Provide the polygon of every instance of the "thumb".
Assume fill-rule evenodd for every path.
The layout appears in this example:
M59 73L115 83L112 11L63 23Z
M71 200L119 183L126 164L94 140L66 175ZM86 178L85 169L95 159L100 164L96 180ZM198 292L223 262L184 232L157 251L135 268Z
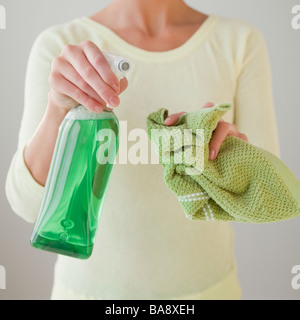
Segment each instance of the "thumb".
M170 126L174 125L180 118L182 115L186 113L187 112L182 112L174 114L173 114L167 117L164 123L166 124L164 125Z
M206 103L202 108L203 109L207 108L211 108L214 107L215 104L210 102Z

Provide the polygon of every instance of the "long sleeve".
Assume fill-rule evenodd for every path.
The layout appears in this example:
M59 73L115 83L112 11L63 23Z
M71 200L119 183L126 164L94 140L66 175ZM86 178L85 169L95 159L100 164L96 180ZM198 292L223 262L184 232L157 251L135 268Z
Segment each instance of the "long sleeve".
M145 121L150 112L162 106L172 108L172 113L183 111L191 112L200 107L201 102L233 102L236 91L236 51L234 46L238 37L243 45L246 25L242 22L211 16L192 38L180 47L169 52L154 52L143 50L130 44L109 29L88 18L79 18L41 35L35 43L29 60L26 84L25 107L21 129L18 150L11 165L6 187L8 198L15 212L28 221L33 222L38 212L44 190L32 178L24 163L23 150L39 124L45 112L49 88L48 81L52 59L59 54L66 43L77 44L88 39L104 50L126 57L132 62L132 68L128 76L129 88L121 95L121 107L116 109L116 115L125 129L121 135L120 144L125 143L127 165L116 161L110 181L101 219L101 226L97 237L92 259L87 264L60 256L56 265L54 291L68 299L68 292L74 292L74 296L102 299L179 299L183 297L240 297L240 288L235 267L232 225L225 223L195 223L186 218L181 207L165 185L160 165L131 164L130 160L137 146L127 134L145 128ZM233 109L228 118L233 122ZM239 106L243 100L240 92ZM241 53L239 62L245 57Z
M265 41L260 31L252 27L246 39L246 45L242 51L241 56L241 60L237 82L237 88L235 100L236 111L235 116L235 122L240 132L244 133L249 137L249 142L270 152L278 156L280 155L276 120L273 100L272 83L272 79L268 54Z
M44 190L44 188L35 181L25 164L23 156L23 152L26 145L33 135L39 124L46 110L49 88L48 80L51 69L52 61L54 57L60 54L62 44L58 39L55 33L52 32L52 29L48 29L40 34L33 45L28 62L25 85L25 90L24 109L21 126L19 133L18 148L12 160L8 173L6 183L6 192L7 198L14 212L27 221L31 223L35 221L40 205Z

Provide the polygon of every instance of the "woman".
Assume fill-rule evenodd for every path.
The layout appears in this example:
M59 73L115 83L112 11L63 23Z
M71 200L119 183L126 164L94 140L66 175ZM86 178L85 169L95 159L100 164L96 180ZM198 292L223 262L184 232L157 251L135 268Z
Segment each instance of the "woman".
M127 121L128 131L137 128L145 128L147 115L159 107L167 107L173 114L166 121L166 125L173 125L183 112L194 111L202 107L211 107L213 103L230 102L234 107L219 124L210 143L210 160L214 160L226 135L234 135L268 150L278 155L278 143L272 96L271 80L268 57L263 37L257 29L242 21L200 13L187 6L183 0L114 0L108 7L90 18L84 17L44 31L35 42L29 59L26 83L25 106L18 147L9 171L6 188L8 198L14 211L29 222L34 222L39 209L59 127L66 113L79 103L96 112L101 112L108 103L115 106L115 112L120 121ZM112 176L93 255L87 262L60 256L55 266L55 277L52 299L241 299L241 291L236 272L232 226L228 223L205 222L198 223L187 220L177 200L167 188L163 180L163 169L158 165L129 164L124 165L116 163ZM101 52L106 51L127 57L132 63L133 67L127 78L119 82L112 72Z

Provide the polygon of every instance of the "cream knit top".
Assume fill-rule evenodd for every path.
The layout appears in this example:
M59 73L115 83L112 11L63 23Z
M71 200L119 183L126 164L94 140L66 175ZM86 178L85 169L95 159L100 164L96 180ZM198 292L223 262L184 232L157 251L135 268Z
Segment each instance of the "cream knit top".
M240 132L245 133L252 144L279 155L278 139L273 105L271 73L266 46L262 35L256 28L242 21L211 15L189 40L176 49L163 52L151 52L136 47L128 43L106 27L86 17L80 18L65 24L49 28L40 34L33 46L28 64L25 93L25 107L19 135L19 143L8 174L6 186L7 197L13 209L19 216L32 223L36 220L44 189L32 177L23 160L23 150L35 131L45 112L49 89L48 80L52 59L58 56L65 44L78 44L85 40L91 40L103 50L127 57L132 62L132 69L128 75L129 87L120 97L122 103L115 112L123 126L121 135L126 138L120 141L119 157L113 171L100 223L92 259L85 261L59 256L55 268L55 277L52 299L239 299L241 295L235 264L233 227L230 223L191 221L187 219L177 198L168 189L163 179L163 168L158 164L126 161L126 155L136 151L139 140L146 142L136 135L134 129L143 129L146 136L146 116L160 107L168 108L170 113L195 111L208 102L233 104L233 108L224 116L225 120L236 124Z

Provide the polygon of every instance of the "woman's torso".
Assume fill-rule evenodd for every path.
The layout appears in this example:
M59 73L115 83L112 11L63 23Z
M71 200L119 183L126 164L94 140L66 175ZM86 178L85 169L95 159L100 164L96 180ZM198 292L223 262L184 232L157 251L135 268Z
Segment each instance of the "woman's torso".
M208 101L219 103L226 102L234 104L236 82L235 67L217 50L218 38L215 34L214 30L219 18L212 15L197 32L183 45L167 52L150 52L130 45L108 29L87 18L76 20L69 25L74 35L68 40L79 43L87 38L97 44L101 49L125 56L132 62L132 69L128 75L129 87L121 96L121 106L115 110L121 125L121 136L119 156L113 171L100 223L93 255L89 261L82 261L60 256L57 262L55 276L68 287L84 296L100 299L170 299L200 292L216 284L228 275L235 267L233 230L230 223L196 222L187 219L176 197L167 187L163 179L163 168L158 164L151 163L151 150L146 131L146 118L152 112L162 107L167 108L171 113L195 111ZM230 122L234 122L234 108L223 118Z

